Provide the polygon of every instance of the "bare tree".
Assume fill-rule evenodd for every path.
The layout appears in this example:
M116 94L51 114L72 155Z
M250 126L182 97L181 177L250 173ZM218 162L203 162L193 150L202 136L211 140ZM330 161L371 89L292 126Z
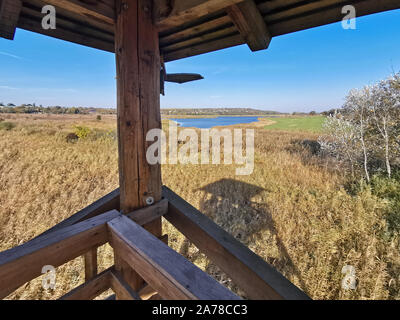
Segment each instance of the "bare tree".
M358 130L354 124L344 118L340 113L337 112L333 115L329 116L324 124L324 130L327 135L320 137L318 141L321 146L321 151L326 154L328 154L336 158L340 161L347 163L350 167L353 178L355 175L355 170L357 163L357 159L359 152L359 147L357 143Z
M400 168L400 72L372 86L350 91L346 98L346 102L341 110L328 117L325 126L326 135L319 140L322 150L343 161L349 163L353 174L356 169L363 169L365 178L370 183L371 173L378 173L383 170L387 172L388 178L392 177L392 167Z
M389 179L391 176L391 154L390 152L391 142L396 139L395 135L398 119L396 119L398 115L398 109L400 105L399 95L397 86L398 82L398 74L397 77L392 77L388 79L381 81L372 87L372 94L371 105L375 127L376 127L383 142L386 169Z
M369 114L370 114L369 109L371 97L369 87L365 87L361 90L351 90L347 97L344 107L344 113L348 115L349 120L353 123L355 130L358 134L358 139L360 140L363 158L363 166L366 180L370 183L370 177L368 163L368 153L369 153L366 140L366 130L371 120Z

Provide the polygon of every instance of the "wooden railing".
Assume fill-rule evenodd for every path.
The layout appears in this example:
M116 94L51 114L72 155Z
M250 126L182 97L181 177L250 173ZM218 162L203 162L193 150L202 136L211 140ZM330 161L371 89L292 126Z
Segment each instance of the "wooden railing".
M238 287L245 291L249 299L309 299L309 297L261 258L168 188L163 186L163 200L149 207L125 215L119 214L119 189L116 190L34 239L21 246L0 253L0 298L4 298L23 284L41 275L41 269L44 264L57 267L83 254L85 263L85 283L61 298L64 299L92 299L109 289L113 290L117 299L131 300L148 299L238 299L236 295L221 285L168 246L168 234L158 239L141 226L143 226L162 216L170 222L202 252L228 275ZM118 269L120 263L97 275L97 248L108 242L112 247L116 256L123 258L127 265L144 279L145 285L136 292L126 283Z

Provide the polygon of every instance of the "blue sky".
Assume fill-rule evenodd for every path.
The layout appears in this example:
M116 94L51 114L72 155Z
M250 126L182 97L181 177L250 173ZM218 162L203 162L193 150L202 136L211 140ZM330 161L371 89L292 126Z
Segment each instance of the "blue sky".
M168 72L193 72L202 74L206 80L180 85L167 83L166 96L161 98L162 108L197 107L248 107L286 112L315 110L320 111L341 106L346 93L351 89L372 83L389 75L393 70L400 71L400 9L365 17L357 18L357 30L345 30L338 23L274 38L268 50L252 53L245 45L178 61L167 64ZM100 107L116 107L115 60L112 54L17 29L15 41L0 39L0 102L27 103L50 105Z

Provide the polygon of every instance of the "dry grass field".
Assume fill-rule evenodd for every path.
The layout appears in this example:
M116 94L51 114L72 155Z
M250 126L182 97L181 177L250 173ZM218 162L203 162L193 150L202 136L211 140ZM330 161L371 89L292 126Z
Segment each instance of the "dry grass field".
M163 182L270 263L314 299L400 299L400 261L399 242L397 238L386 239L381 235L386 226L385 213L387 203L375 197L368 189L352 194L346 191L346 175L337 170L330 162L315 155L301 142L318 138L317 133L305 132L265 130L263 126L254 126L256 133L255 170L251 176L235 176L235 165L163 165ZM116 121L114 116L102 116L102 120L96 120L96 115L76 116L0 115L5 121L15 123L15 128L0 131L0 251L5 250L23 243L46 230L114 189L118 186L117 143L115 139ZM22 286L9 299L54 299L83 282L84 275L81 257L57 269L57 288L53 291L42 290L40 278ZM165 222L164 231L170 233L169 245L181 253L229 287L237 290L226 275L222 273L177 232ZM357 289L348 291L341 289L342 269L346 264L356 268ZM69 143L65 136L77 130L76 125L91 128L86 137ZM113 258L110 248L101 247L99 264L103 270L112 264Z

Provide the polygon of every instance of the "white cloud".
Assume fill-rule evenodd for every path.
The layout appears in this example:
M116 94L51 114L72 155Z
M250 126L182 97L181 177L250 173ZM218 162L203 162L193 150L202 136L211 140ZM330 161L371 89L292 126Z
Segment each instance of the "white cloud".
M9 57L20 60L23 60L23 58L19 56L7 53L7 52L0 51L0 55L6 56Z

